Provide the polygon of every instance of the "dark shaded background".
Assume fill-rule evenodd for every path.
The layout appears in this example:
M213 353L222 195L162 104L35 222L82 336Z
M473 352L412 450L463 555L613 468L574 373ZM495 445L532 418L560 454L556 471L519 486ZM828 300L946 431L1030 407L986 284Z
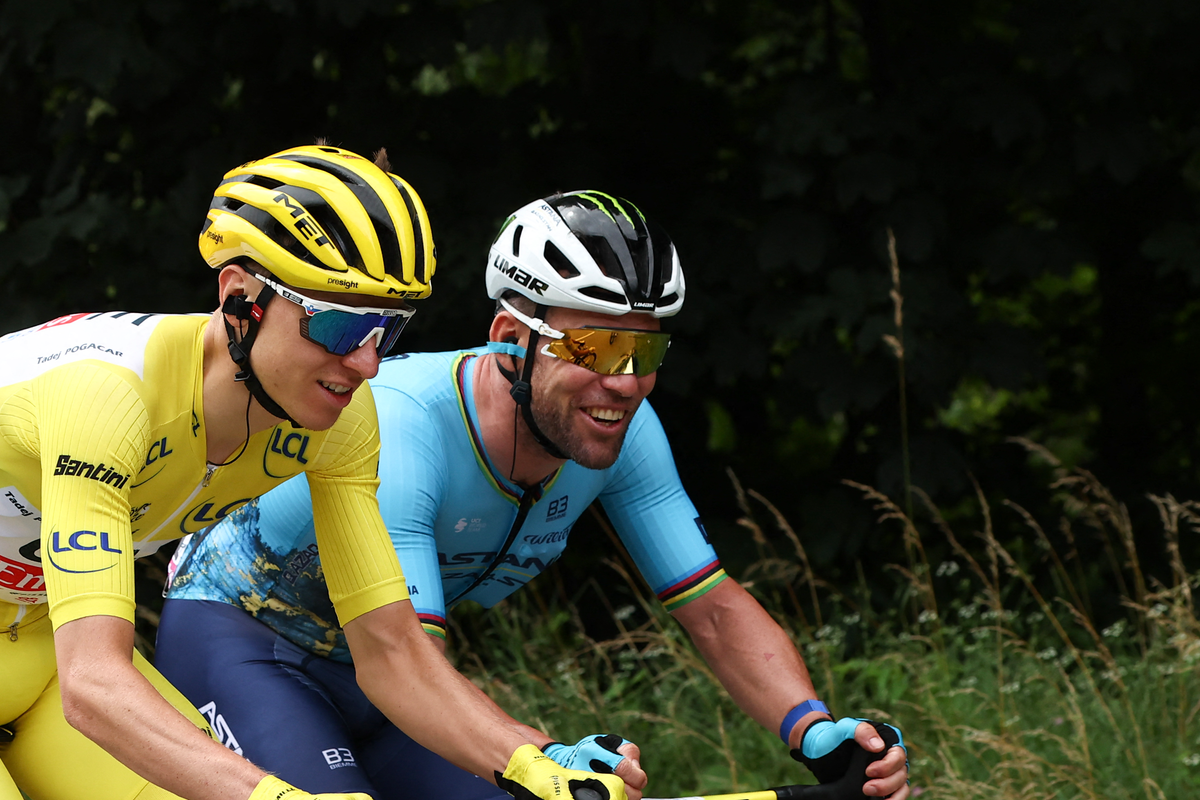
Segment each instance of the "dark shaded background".
M490 311L482 281L487 245L509 211L556 190L595 188L629 197L673 234L689 280L686 309L668 325L676 335L655 395L684 477L728 565L751 559L725 468L775 502L798 531L821 572L834 581L877 577L904 552L896 529L874 525L874 512L839 480L849 478L904 496L898 361L882 337L896 334L885 230L895 231L902 280L908 437L912 482L930 493L952 521L975 514L970 475L988 492L1040 508L1048 480L1006 436L1026 435L1099 475L1129 507L1138 531L1159 528L1146 491L1197 498L1200 415L1193 372L1200 346L1200 231L1195 212L1200 183L1199 6L1192 0L959 0L725 1L464 0L440 2L233 0L213 3L41 0L0 4L0 276L6 295L0 330L13 330L77 309L208 311L215 305L214 276L197 256L196 239L213 188L227 168L318 137L365 154L386 145L394 168L417 188L429 208L440 253L435 292L405 335L411 349L454 348L482 341ZM1020 553L1024 533L1014 516L997 516L998 531ZM1143 561L1160 570L1161 539L1148 536Z

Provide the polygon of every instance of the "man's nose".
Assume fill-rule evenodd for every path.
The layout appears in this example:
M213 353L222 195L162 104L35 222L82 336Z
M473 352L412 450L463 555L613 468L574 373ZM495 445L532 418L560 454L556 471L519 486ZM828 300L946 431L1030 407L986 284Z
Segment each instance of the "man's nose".
M371 339L366 343L358 347L343 357L343 364L359 373L365 379L370 379L377 375L381 359L376 349L375 340Z

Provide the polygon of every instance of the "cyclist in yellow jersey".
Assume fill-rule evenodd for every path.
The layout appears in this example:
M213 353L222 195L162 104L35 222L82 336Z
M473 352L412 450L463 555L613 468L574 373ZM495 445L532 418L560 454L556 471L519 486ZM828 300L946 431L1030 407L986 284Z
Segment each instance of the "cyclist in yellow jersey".
M263 772L207 737L203 719L134 649L133 559L213 522L289 477L307 472L330 593L355 659L386 671L394 680L371 688L371 701L425 746L522 798L562 798L588 788L602 799L624 800L623 778L562 769L537 749L552 738L509 718L445 663L419 624L375 500L379 441L373 401L366 383L413 311L404 301L428 296L436 261L428 219L418 195L378 157L376 164L345 150L320 145L290 149L229 171L215 193L199 242L208 265L218 269L218 309L211 317L121 313L71 315L0 339L0 631L0 800L20 800L19 786L37 800L188 798L192 800L300 800L311 795ZM636 767L623 776L632 789L645 783Z

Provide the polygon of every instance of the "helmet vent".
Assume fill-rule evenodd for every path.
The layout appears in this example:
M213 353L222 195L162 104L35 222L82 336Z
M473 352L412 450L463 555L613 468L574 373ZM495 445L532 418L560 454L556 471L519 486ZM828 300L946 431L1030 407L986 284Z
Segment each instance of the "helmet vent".
M420 217L411 192L406 184L389 173L389 177L403 199L411 221L414 240L414 277L418 282L427 283L430 277L426 272L425 242L420 222ZM387 244L381 239L381 245L388 253L386 272L404 283L403 264L403 257L400 251L399 241L392 225L389 222ZM436 262L436 249L432 255ZM379 230L378 223L375 229Z
M601 301L621 306L628 306L627 299L622 295L600 287L591 286L579 290L580 293Z
M519 257L520 253L520 245L521 235L523 231L523 225L516 225L513 235L512 248L514 258L515 257Z
M618 257L609 241L604 236L596 236L580 235L579 239L599 266L604 274L608 277L620 280L625 280L626 276L623 271Z
M308 206L309 212L330 237L333 243L348 264L360 271L364 270L362 257L352 237L340 217L326 205L314 203ZM322 268L329 269L325 264L317 264Z
M309 263L320 266L313 258L301 242L283 225L263 210L247 204L239 203L242 207L240 216L264 234L274 243L292 255Z
M562 278L567 279L580 276L580 271L573 265L569 259L554 243L547 241L545 245L543 254L545 259L550 265Z
M662 297L657 300L656 305L660 307L665 307L677 302L679 298L677 293L672 293L663 297Z
M297 237L276 221L269 233L274 241L295 257L315 266L323 266L307 250Z
M253 175L246 178L243 182L273 190L284 184L283 182L269 177L257 175Z
M285 160L294 161L308 167L325 171L349 186L362 186L366 185L362 178L349 169L316 157L297 155L282 155L276 156ZM336 148L329 152L337 152Z
M660 287L670 282L673 276L673 260L674 249L673 245L666 247L662 247L660 242L654 243L661 245L655 248L654 259L657 267L655 279L655 284Z

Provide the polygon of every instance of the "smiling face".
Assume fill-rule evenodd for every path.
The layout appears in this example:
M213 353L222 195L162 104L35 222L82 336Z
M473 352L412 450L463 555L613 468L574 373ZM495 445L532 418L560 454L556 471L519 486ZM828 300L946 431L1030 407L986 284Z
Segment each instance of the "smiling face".
M590 469L604 469L612 465L619 455L634 412L656 384L656 372L641 378L634 374L602 375L585 368L539 352L534 363L531 408L539 428L569 458ZM616 327L655 331L661 327L658 320L646 314L627 314L620 317L555 307L548 312L546 323L556 329L594 327ZM537 345L539 351L547 339L541 336Z
M265 391L297 422L310 430L325 430L333 425L342 411L351 401L354 391L366 380L376 375L380 361L373 339L343 356L331 354L320 345L303 337L300 331L300 322L306 315L301 306L275 295L265 311L251 353L251 365ZM402 303L370 296L321 292L305 292L311 298L350 306L383 307L399 307Z

